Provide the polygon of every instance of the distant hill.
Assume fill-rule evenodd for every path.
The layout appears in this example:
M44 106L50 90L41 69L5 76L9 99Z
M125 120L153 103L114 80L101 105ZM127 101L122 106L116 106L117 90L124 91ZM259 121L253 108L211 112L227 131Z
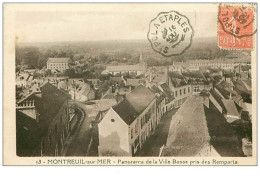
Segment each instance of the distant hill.
M104 63L102 62L109 63L113 61L123 62L132 64L138 62L138 57L141 51L144 58L150 66L157 65L166 65L170 64L174 61L184 61L191 59L210 59L223 58L232 56L233 58L237 58L241 57L241 51L236 51L222 50L217 47L217 37L205 37L197 38L193 38L191 47L187 50L182 55L171 57L166 57L162 56L154 51L153 50L148 40L113 40L105 41L63 42L51 42L29 43L18 43L16 47L18 51L21 50L25 50L30 47L34 47L38 49L41 56L42 56L40 60L40 65L44 65L48 57L71 57L72 60L78 58L92 59L94 58L95 62ZM21 61L24 58L20 58Z

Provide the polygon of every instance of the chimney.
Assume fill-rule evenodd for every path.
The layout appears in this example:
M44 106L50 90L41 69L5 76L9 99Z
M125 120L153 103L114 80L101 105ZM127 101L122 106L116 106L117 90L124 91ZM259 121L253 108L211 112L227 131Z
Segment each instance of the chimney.
M149 77L149 82L152 82L152 72L150 70Z
M169 84L169 66L167 66L166 71L166 82L168 86Z

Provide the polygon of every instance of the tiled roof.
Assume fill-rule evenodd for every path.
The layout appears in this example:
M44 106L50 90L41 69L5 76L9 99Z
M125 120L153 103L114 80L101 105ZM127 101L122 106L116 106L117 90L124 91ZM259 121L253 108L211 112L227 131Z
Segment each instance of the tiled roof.
M175 156L188 157L195 156L203 150L204 146L212 146L213 154L216 153L221 156L231 157L234 156L244 156L240 145L240 141L229 124L228 124L223 115L215 109L210 101L209 109L203 105L203 97L197 97L193 96L184 103L173 117L171 123L168 136L167 143L162 155L165 156Z
M235 116L239 116L238 110L237 109L233 100L229 99L222 99L223 105L224 103L225 109L226 109L228 114Z
M208 129L211 137L211 141L210 142L215 149L220 155L220 156L227 157L240 157L244 156L241 148L241 144L239 139L231 126L226 120L224 116L215 108L214 107L212 103L210 101L209 107L211 108L205 108L204 107L206 116Z
M150 90L142 86L138 86L130 93L129 93L123 101L113 108L118 115L124 120L126 124L130 125L150 104L156 97L156 95Z
M169 72L169 77L174 78L183 79L183 77L181 73L177 71L173 72Z
M243 82L238 80L239 81L235 81L233 82L235 87L234 86L234 90L238 92L238 94L241 94L239 95L244 96L246 94L251 94L251 93L247 88Z
M121 77L110 77L110 80L118 83L122 83L120 82L125 80Z
M70 58L49 58L47 62L48 63L69 63Z
M153 85L152 84L151 89L154 93L158 93L159 94L163 92L157 87L158 86Z
M30 100L34 100L35 107L37 111L39 114L40 128L37 129L36 132L31 132L32 135L35 134L40 138L45 135L45 134L48 129L51 122L52 122L59 112L62 106L68 98L67 94L66 94L53 85L47 82L40 87L42 95L39 95L39 93L35 92L30 95L20 102L18 103L22 103L23 101ZM26 115L21 115L24 113L23 112L19 112L19 114L22 119L19 119L19 123L21 124L28 123L26 122L27 120ZM34 141L31 139L27 139L29 140L24 140L27 141ZM19 111L19 107L18 110Z
M144 79L127 79L126 84L126 86L138 86L145 83L147 81Z
M234 86L233 82L228 82L224 80L221 81L221 82L216 85L217 86L222 87L220 88L225 88L232 89L233 85Z
M232 72L228 71L224 73L223 76L229 78L231 78L235 76L236 75Z
M169 72L169 76L173 85L175 86L173 87L179 87L187 84L186 83L186 82L184 78L181 73L180 74L177 70L176 72Z
M251 68L251 66L247 65L243 66L241 66L241 70L244 71L249 71Z
M243 79L242 81L250 88L252 88L252 80L250 79Z
M157 96L157 105L159 105L162 101L165 97L166 99L166 96L157 86L153 85L152 84L151 89L155 94L159 94Z
M183 76L185 77L194 78L199 78L204 80L207 81L205 77L201 71L199 70L197 71L187 71L183 72Z
M174 98L172 94L172 92L168 85L165 83L161 84L160 86L163 90L163 91L167 97L171 100L174 100Z
M164 156L195 156L205 145L209 143L210 139L210 136L208 131L206 119L204 109L203 101L203 97L197 97L193 96L193 97L186 99L188 100L184 103L173 117L170 125L169 132L166 144L166 148L171 148L166 152L165 152Z
M222 108L224 112L228 112L227 111L223 103L221 96L213 89L212 90L211 88L210 93L217 102Z

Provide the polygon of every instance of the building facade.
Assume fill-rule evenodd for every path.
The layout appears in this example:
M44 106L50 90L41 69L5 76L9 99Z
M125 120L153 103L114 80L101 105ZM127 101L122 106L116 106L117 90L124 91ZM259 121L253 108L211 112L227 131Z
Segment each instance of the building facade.
M139 86L129 93L123 101L114 107L112 107L98 125L99 133L99 156L133 156L143 145L149 136L153 134L157 125L156 114L156 97L154 93L150 90L142 86Z
M16 112L17 144L17 155L22 156L61 156L64 146L66 140L69 136L71 131L71 125L75 120L76 116L72 116L70 113L68 101L68 95L63 92L53 85L49 83L46 83L40 87L41 91L30 94L28 97L17 103Z
M219 68L227 70L233 70L236 65L238 65L235 61L225 60L188 60L190 61L182 62L173 62L173 64L170 68L170 71L177 71L181 72L185 69L198 70L202 68L206 68L208 67L215 68Z
M57 70L59 70L57 71L63 72L67 69L69 69L69 66L70 58L49 58L47 62L47 69L52 70L50 71Z
M111 66L107 66L105 72L115 76L116 75L120 75L127 74L140 76L138 75L144 75L147 69L147 65L145 61L143 60L142 55L141 53L140 55L140 59L138 64L132 65L121 65Z

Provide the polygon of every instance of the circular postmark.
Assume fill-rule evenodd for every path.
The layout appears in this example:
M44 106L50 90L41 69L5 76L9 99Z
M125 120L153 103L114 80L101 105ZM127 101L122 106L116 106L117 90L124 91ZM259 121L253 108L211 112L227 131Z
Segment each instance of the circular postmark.
M254 31L254 12L253 7L245 6L238 6L224 5L220 5L219 8L218 18L222 29L227 33L232 35L235 37L239 38L251 36L256 32L256 28Z
M158 14L158 16L151 21L149 26L149 30L147 36L152 48L157 52L166 57L178 55L182 54L186 50L191 46L193 35L193 30L188 18L185 16L175 11L172 11L168 12L162 12Z

